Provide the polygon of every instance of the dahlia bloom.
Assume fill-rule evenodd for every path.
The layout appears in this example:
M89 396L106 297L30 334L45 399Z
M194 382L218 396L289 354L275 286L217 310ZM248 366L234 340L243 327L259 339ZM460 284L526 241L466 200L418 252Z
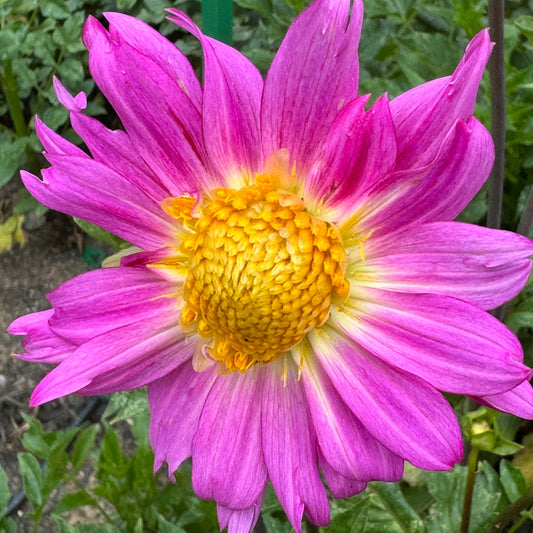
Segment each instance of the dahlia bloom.
M493 144L487 131L472 115L478 85L492 47L486 30L474 37L453 75L426 83L390 100L384 95L368 107L368 96L358 96L358 44L363 9L360 0L344 0L316 0L291 26L264 80L244 55L202 33L184 13L170 9L171 20L200 39L205 58L205 79L202 88L183 53L144 23L119 13L106 13L109 30L90 17L84 31L92 76L119 116L125 129L112 131L82 113L86 95L71 96L57 80L55 89L91 156L35 120L50 166L42 171L43 180L23 171L24 185L44 205L94 223L130 242L134 247L111 267L80 275L47 295L53 308L19 318L9 327L12 334L25 335L23 360L56 364L35 390L30 403L35 406L70 393L93 395L148 386L155 469L167 461L170 473L192 455L192 482L197 495L217 501L220 526L232 532L249 532L257 520L267 482L271 483L295 530L300 532L303 513L317 526L329 523L328 497L320 472L335 498L362 492L368 480L399 480L405 460L423 469L449 470L462 456L461 434L455 415L440 391L467 395L482 403L527 418L533 418L533 392L518 339L487 311L517 295L531 270L532 241L515 234L453 221L487 179L493 162Z

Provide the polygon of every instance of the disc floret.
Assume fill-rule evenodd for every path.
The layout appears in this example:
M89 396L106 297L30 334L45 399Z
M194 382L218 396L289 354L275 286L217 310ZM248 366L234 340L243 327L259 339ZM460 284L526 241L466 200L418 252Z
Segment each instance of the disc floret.
M246 372L254 363L272 361L301 341L308 331L327 321L332 297L346 297L349 287L344 277L346 257L339 231L334 226L308 213L300 197L292 193L274 189L268 176L257 176L256 184L239 189L221 188L211 191L210 197L201 204L197 218L191 218L193 202L177 198L167 203L167 211L193 229L192 234L181 245L182 252L189 254L188 274L184 288L185 305L182 310L181 319L184 328L195 327L200 336L208 339L209 354L230 371Z

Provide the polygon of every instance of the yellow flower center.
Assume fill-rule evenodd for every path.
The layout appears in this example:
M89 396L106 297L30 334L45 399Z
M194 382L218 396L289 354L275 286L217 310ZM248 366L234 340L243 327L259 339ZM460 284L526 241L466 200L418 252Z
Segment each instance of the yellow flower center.
M255 362L271 362L303 339L306 333L327 320L332 297L345 298L350 287L344 277L346 256L339 233L333 226L307 212L300 198L292 193L273 189L268 176L258 175L256 184L238 190L222 188L211 191L211 198L200 206L201 217L195 218L192 214L194 200L190 198L172 198L164 202L165 210L193 230L192 234L182 242L181 251L189 255L188 274L184 289L185 304L180 317L185 330L193 324L200 336L212 339L208 350L212 357L226 366L228 371L246 372Z

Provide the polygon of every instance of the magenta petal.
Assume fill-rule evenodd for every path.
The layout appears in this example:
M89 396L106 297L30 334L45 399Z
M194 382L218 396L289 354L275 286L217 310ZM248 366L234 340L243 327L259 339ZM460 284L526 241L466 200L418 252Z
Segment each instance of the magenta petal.
M263 80L258 70L248 59L235 49L203 34L195 24L183 13L174 9L167 10L174 15L170 20L187 30L199 39L202 45L205 58L203 108L202 112L204 137L210 160L222 179L229 180L232 175L244 173L251 176L261 169L262 159L259 124L260 110Z
M472 397L477 402L498 410L513 414L521 418L533 420L533 389L528 381L525 381L520 384L511 390L500 394L491 395L487 395L479 397Z
M243 510L239 510L227 508L221 505L217 505L217 511L220 529L222 530L228 527L228 533L251 533L260 515L264 492L251 507Z
M84 115L75 101L58 80L54 77L54 87L60 101L71 113L70 117L73 128L80 136L86 144L95 160L102 163L119 174L125 179L148 194L151 198L158 202L170 196L170 192L155 175L140 156L126 133L122 130L110 130L94 118ZM62 150L63 146L51 146L47 139L50 134L50 130L36 120L37 131L46 151L50 153L65 153L69 155L86 155L73 145L71 150ZM64 139L58 138L64 143Z
M172 320L177 320L177 299L169 296L175 292L175 287L147 268L124 268L120 267L90 271L64 283L46 296L54 307L54 313L50 320L50 327L57 334L75 343L80 344L113 329L137 322L142 322L158 316L163 317L165 313L173 315Z
M263 99L261 119L265 157L280 149L288 149L292 160L296 162L298 171L302 174L308 170L321 146L325 136L341 107L357 96L358 78L358 62L357 51L363 12L362 1L355 0L349 22L350 0L316 0L292 23L272 63L266 79Z
M144 191L130 184L121 176L106 166L91 159L66 155L46 154L53 166L42 171L43 177L42 181L32 174L22 171L21 176L25 185L34 197L48 207L83 219L100 226L130 242L145 249L161 248L171 241L176 230L172 221L163 211L158 203L154 202Z
M302 373L302 378L310 411L320 448L324 458L338 473L347 478L354 478L360 481L370 481L374 480L397 481L401 477L403 470L403 460L371 436L362 424L352 413L343 401L320 365L316 362L308 361Z
M187 191L195 189L195 185L210 189L212 182L204 168L205 153L202 135L201 115L197 106L197 98L192 99L180 83L180 79L169 75L168 70L162 68L160 58L152 57L157 47L147 56L148 51L137 49L116 30L109 34L96 19L90 17L85 25L83 37L89 52L89 64L91 73L97 84L118 114L135 148L172 195L179 196ZM176 51L177 58L181 52Z
M194 346L185 342L183 333L178 326L168 326L159 316L141 323L133 323L93 338L80 346L41 381L34 391L30 403L34 406L83 389L84 394L101 394L141 387L163 376L186 360L192 357Z
M327 138L323 157L314 165L305 185L311 201L317 200L327 208L333 209L339 204L351 213L353 208L353 198L362 191L373 186L387 175L394 171L396 160L396 142L394 129L386 96L380 97L368 112L363 109L369 97L364 96L349 103L342 108L332 126Z
M151 444L155 454L154 469L158 469L165 460L168 464L169 474L175 472L181 463L192 454L192 441L198 427L198 422L207 396L216 378L216 366L209 368L200 373L194 370L189 360L176 369L169 372L164 376L148 385L148 398L151 412L149 432Z
M109 22L109 33L114 40L125 42L139 53L149 57L171 78L177 81L179 88L188 96L195 107L199 110L201 109L202 93L201 87L193 68L186 56L176 46L147 24L133 17L121 13L107 12L103 15Z
M474 304L484 309L492 309L513 298L524 286L531 270L531 257L533 253L533 242L525 237L509 232L454 222L441 222L419 225L412 225L394 233L365 241L365 264L357 268L361 274L368 272L369 285L404 292L441 294L456 297Z
M396 454L421 468L432 470L448 470L461 459L462 447L460 429L452 409L440 393L420 378L391 366L355 345L332 328L324 328L324 330L315 330L308 334L314 351L343 400L371 434Z
M440 390L459 394L478 395L505 392L530 377L530 370L520 362L523 358L521 345L513 333L492 315L466 302L445 296L426 294L408 294L372 289L358 289L358 296L353 315L332 310L332 320L336 327L355 342L391 365L416 375Z
M40 363L59 363L65 359L76 348L76 344L57 336L50 328L49 321L54 311L51 309L22 316L11 323L7 330L11 335L26 335L21 344L27 353L17 354L17 357L24 360Z
M37 133L46 153L54 153L75 156L88 159L90 157L85 152L70 142L64 139L48 127L37 117L35 117L35 125Z
M483 30L475 36L466 49L464 57L452 76L429 82L404 93L391 101L390 105L398 139L398 170L422 166L429 163L435 156L443 140L458 119L467 121L473 112L478 87L492 48L488 30Z
M298 380L292 367L288 368L286 382L280 378L283 364L271 362L265 371L265 380L263 388L262 417L262 437L264 458L274 490L294 529L301 533L301 522L304 511L310 520L317 525L326 525L329 521L329 505L326 492L319 476L317 465L316 436L307 411L303 386Z
M225 507L244 510L253 506L264 491L267 481L267 474L263 458L261 444L261 412L259 408L262 388L262 377L260 373L249 372L245 374L236 373L220 377L215 381L205 402L193 443L192 457L193 461L192 481L194 490L199 497L213 500Z
M320 460L320 466L326 482L333 497L339 499L353 496L365 490L367 483L365 482L343 476L333 469L329 463L321 455Z
M427 222L452 220L461 212L475 195L489 176L494 157L493 143L489 133L476 119L472 118L467 122L458 121L442 144L441 149L435 158L430 164L414 170L395 172L366 192L359 202L359 206L352 207L352 213L359 207L359 217L361 225L375 237L414 222Z

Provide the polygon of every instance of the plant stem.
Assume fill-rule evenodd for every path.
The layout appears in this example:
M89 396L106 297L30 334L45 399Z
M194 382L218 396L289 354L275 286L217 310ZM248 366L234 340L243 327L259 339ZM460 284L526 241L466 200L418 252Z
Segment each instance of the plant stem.
M28 136L30 132L23 115L22 103L18 93L16 78L13 70L11 58L7 58L4 62L4 74L0 76L0 85L5 95L8 108L15 130L15 134L17 138ZM32 172L36 172L39 167L35 154L28 145L26 148L27 160L27 168Z
M262 515L260 514L257 522L255 527L253 531L253 533L267 533L267 531L266 527L262 518Z
M533 186L529 193L524 210L521 217L516 231L520 234L528 236L532 226L533 222Z
M489 533L497 533L502 532L509 523L519 518L521 511L528 509L533 505L533 487L530 487L520 498L503 509L497 517L490 528Z
M0 77L0 83L5 94L7 104L17 137L22 137L28 135L28 129L23 114L21 101L18 94L16 79L13 71L11 58L7 58L4 63L4 75Z
M503 40L504 36L504 0L488 0L488 15L491 39L495 44L489 64L491 108L491 132L495 147L495 162L488 186L488 201L487 226L491 228L499 228L501 224L503 189L505 173L505 120L506 116L505 91L505 70Z
M472 505L473 493L475 482L476 472L479 450L476 446L472 446L469 457L467 475L464 499L463 510L461 524L460 533L468 533L470 521Z
M102 514L108 523L114 526L116 526L115 522L112 518L98 502L98 500L77 478L73 477L70 481L72 481L77 487L94 501L94 505Z
M320 530L319 527L313 524L309 521L307 517L305 517L305 521L307 533L319 533Z

